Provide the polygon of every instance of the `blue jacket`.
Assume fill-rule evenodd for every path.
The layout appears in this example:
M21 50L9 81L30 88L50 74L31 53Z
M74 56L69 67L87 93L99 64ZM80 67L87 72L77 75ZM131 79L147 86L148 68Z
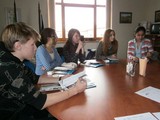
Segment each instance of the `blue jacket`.
M61 65L62 64L62 60L56 49L56 48L53 47L54 58L53 60L44 46L43 44L39 46L36 52L36 71L35 71L37 75L41 75L54 68ZM46 69L47 70L43 70L40 68L42 68L43 65Z

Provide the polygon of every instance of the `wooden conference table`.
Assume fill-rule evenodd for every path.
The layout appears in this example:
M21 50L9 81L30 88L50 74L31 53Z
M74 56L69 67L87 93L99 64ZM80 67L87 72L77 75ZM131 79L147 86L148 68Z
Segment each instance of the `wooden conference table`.
M71 98L59 103L52 106L48 108L49 112L60 120L114 120L114 117L116 117L137 114L147 112L159 112L160 110L160 103L151 100L135 94L135 92L146 87L150 86L158 88L160 88L160 63L156 62L148 63L147 68L146 75L147 76L143 77L138 74L139 70L138 69L139 65L137 65L136 73L134 77L131 77L126 74L126 62L127 61L123 60L116 64L109 64L102 67L97 68L85 67L81 67L78 69L84 69L91 80L94 81L97 86L97 87L89 89L86 89L84 93L81 93Z

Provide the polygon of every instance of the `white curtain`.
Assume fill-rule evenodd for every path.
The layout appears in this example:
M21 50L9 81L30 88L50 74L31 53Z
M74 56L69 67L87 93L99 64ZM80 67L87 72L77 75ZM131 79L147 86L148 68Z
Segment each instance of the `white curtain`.
M112 0L106 0L106 18L107 16L106 21L106 27L107 29L112 27L112 13L111 15L112 11Z
M48 12L47 11L48 15L48 26L52 28L55 28L55 0L47 0Z

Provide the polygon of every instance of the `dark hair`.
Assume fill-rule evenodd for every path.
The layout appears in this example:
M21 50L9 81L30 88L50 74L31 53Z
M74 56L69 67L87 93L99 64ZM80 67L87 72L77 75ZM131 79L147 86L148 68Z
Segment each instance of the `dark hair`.
M79 30L73 28L69 30L68 35L68 40L67 40L65 45L63 46L66 47L68 49L70 50L68 51L72 51L74 47L76 48L77 46L78 45L74 46L73 47L72 39L75 33L78 33L80 36L80 34Z
M141 26L138 26L135 31L135 34L139 32L139 31L143 31L145 35L146 31L145 27Z
M46 44L47 42L47 38L49 37L53 37L57 38L57 36L55 30L51 28L47 28L43 29L43 31L41 33L41 42L42 44Z
M77 33L80 35L80 34L79 30L73 28L69 30L68 35L68 40L67 41L72 43L72 39L74 34Z

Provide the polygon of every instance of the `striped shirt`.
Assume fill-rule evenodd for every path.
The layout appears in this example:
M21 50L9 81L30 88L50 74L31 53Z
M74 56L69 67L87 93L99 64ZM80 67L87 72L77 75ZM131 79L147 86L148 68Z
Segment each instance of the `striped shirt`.
M148 52L153 52L153 48L150 40L148 39L143 39L140 46L141 56L140 54L141 58L145 58ZM135 55L137 54L136 51L136 41L134 38L132 41L131 39L128 43L127 57L129 60L133 58L134 56L139 57Z

